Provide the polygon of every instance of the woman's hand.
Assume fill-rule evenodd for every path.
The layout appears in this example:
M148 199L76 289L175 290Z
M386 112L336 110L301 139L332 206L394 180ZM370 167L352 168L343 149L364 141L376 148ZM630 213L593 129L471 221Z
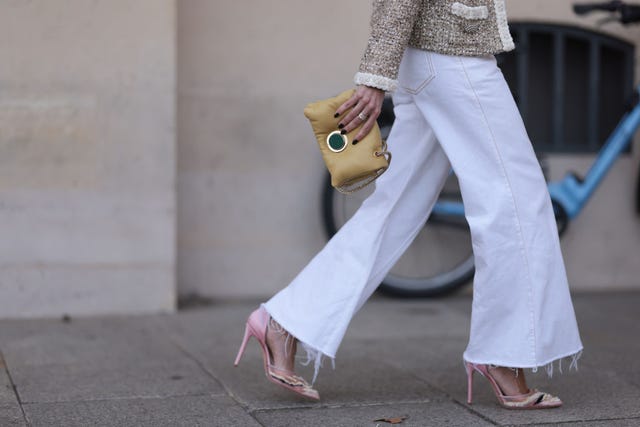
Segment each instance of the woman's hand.
M340 116L352 107L354 108L343 118L339 121L339 127L345 134L353 130L362 125L362 127L355 137L353 142L354 144L363 139L371 130L380 113L385 94L383 90L371 87L360 85L357 88L353 96L338 108L336 112L336 117Z

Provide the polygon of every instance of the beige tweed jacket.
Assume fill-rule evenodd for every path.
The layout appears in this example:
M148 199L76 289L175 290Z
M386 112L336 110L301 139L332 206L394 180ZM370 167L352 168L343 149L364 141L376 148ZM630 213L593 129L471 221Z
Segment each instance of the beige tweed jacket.
M355 83L374 87L389 91L396 90L398 70L404 51L407 46L439 53L454 55L477 56L497 53L514 49L514 44L509 31L504 0L374 0L371 21L371 31L367 46L358 71L354 79Z

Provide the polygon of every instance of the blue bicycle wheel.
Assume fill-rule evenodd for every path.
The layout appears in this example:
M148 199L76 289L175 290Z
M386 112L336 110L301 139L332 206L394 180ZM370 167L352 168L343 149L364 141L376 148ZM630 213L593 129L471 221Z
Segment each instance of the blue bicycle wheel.
M432 214L413 242L390 271L379 288L382 293L405 297L430 297L444 295L456 290L470 281L474 273L474 262L469 228L465 218L459 215ZM347 197L333 189L330 184L330 177L328 173L324 183L323 200L323 215L325 228L328 238L332 237L359 207L362 202L373 190L373 185ZM460 198L455 177L452 174L439 199L459 202Z

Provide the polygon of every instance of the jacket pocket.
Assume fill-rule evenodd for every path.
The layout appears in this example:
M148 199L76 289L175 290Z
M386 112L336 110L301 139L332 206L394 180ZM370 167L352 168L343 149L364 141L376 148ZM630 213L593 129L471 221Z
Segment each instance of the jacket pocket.
M451 12L456 18L457 24L461 31L465 33L473 33L477 32L485 21L487 20L489 13L487 6L469 6L459 2L454 2L451 6Z
M421 92L435 77L435 70L433 66L431 56L429 52L419 49L408 47L405 51L403 58L400 64L398 75L398 85L407 92L415 95Z

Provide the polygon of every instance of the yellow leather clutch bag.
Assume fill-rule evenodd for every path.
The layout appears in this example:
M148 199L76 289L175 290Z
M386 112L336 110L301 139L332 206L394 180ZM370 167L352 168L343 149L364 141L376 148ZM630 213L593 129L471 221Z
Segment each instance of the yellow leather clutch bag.
M366 137L354 144L353 140L359 131L360 127L344 135L340 133L338 126L340 119L334 117L336 110L353 95L355 89L346 91L335 97L311 103L306 106L304 113L309 120L314 132L325 163L331 175L332 186L342 193L350 194L368 185L385 172L389 166L392 154L387 151L386 143L382 139L378 125L375 123L373 128Z

